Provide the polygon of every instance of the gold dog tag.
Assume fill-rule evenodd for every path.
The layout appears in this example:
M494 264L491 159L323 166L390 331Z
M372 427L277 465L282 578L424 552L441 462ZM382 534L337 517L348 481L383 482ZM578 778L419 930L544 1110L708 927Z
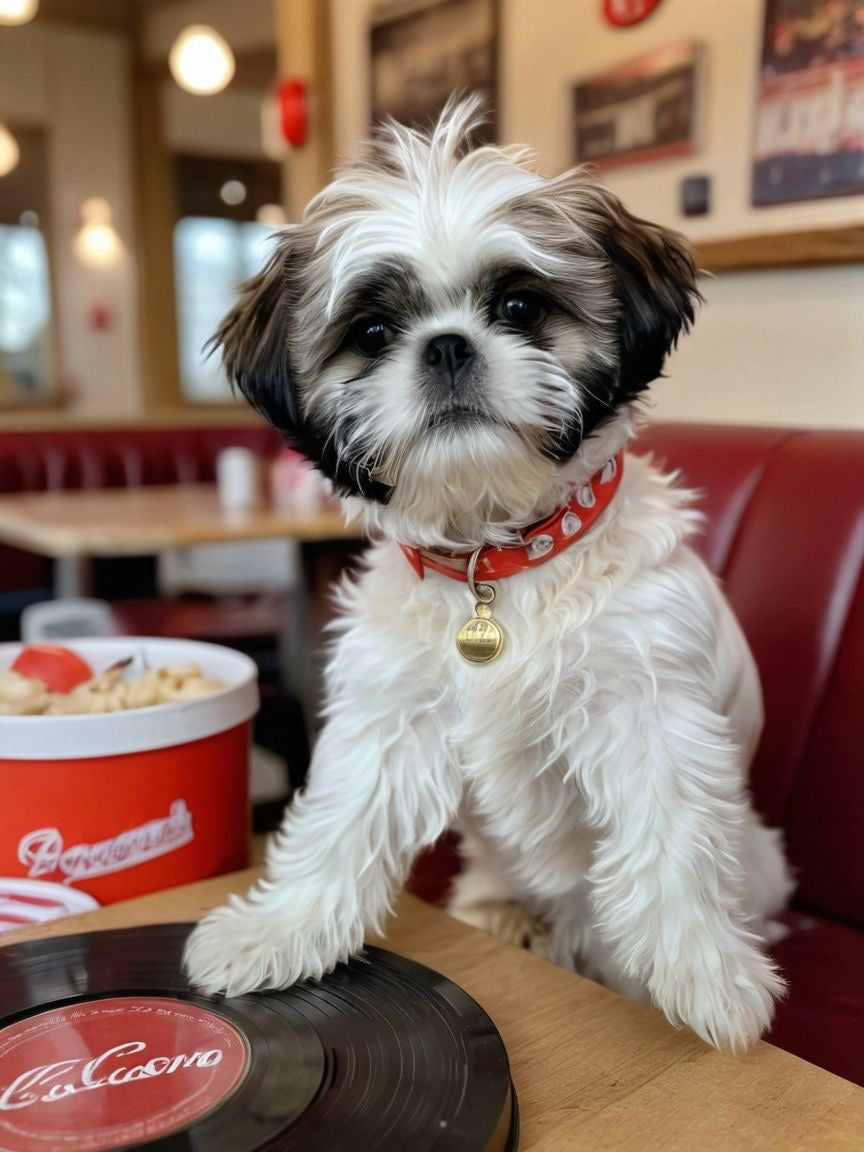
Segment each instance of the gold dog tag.
M504 634L499 626L492 618L491 605L495 598L496 592L492 585L475 583L475 571L481 548L472 553L467 566L467 581L472 596L475 600L475 615L463 625L456 638L457 647L462 657L472 663L483 664L488 663L497 658L503 648Z
M491 609L487 603L479 602L475 605L475 616L466 622L457 635L457 647L462 657L473 663L484 664L492 661L499 655L503 647L504 635L497 623L492 619Z

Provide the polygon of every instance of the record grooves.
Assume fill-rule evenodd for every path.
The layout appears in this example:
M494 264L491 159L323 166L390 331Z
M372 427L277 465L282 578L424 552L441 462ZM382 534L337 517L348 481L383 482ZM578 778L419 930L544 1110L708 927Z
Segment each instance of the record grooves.
M194 994L180 972L180 958L191 925L162 925L50 939L0 948L0 1152L101 1152L122 1148L145 1148L161 1152L300 1152L515 1152L518 1140L518 1111L503 1043L487 1013L460 988L429 968L373 947L319 983L307 983L284 991L214 1001Z

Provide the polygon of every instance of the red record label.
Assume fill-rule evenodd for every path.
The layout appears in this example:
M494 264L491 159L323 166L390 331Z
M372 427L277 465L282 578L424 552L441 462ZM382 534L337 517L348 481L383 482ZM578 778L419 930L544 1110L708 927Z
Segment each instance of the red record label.
M605 16L610 23L619 27L628 27L639 23L648 17L659 4L661 0L604 0L603 6Z
M32 1016L0 1029L0 1148L5 1152L101 1152L146 1142L186 1127L226 1100L240 1084L249 1064L248 1048L240 1032L222 1017L190 1003L165 997L132 996L89 1000Z

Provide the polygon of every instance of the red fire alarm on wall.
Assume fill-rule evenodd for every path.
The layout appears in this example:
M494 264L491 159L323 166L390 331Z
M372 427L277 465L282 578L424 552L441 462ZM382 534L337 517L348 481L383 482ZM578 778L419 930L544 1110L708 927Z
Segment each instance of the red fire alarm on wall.
M114 327L115 319L114 309L109 305L103 302L99 302L90 305L87 311L87 326L92 331L109 331Z
M278 83L277 94L279 110L281 135L286 142L293 147L302 146L306 141L308 130L308 109L306 83L298 80L286 80Z
M608 22L617 27L628 27L639 23L645 19L658 7L660 0L603 0L603 11Z

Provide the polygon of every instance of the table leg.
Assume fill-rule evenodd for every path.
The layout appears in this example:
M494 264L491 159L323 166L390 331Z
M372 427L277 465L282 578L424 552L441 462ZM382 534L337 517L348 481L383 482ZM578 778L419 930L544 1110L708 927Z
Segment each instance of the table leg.
M86 596L90 589L91 583L91 557L80 555L67 555L58 557L54 560L54 594L56 599L71 599Z
M289 594L280 646L280 662L284 690L301 702L310 742L315 730L320 673L319 660L320 627L316 602L317 550L313 544L305 543L299 546L298 569L297 578Z
M318 714L322 696L325 656L323 650L323 630L333 614L330 590L351 558L363 546L351 543L305 542L300 545L300 570L291 595L280 640L280 659L284 689L301 701L311 744L318 727Z
M302 702L308 729L311 716L307 697L309 689L309 675L306 638L307 624L306 610L307 596L304 577L289 591L280 639L280 675L283 690Z

